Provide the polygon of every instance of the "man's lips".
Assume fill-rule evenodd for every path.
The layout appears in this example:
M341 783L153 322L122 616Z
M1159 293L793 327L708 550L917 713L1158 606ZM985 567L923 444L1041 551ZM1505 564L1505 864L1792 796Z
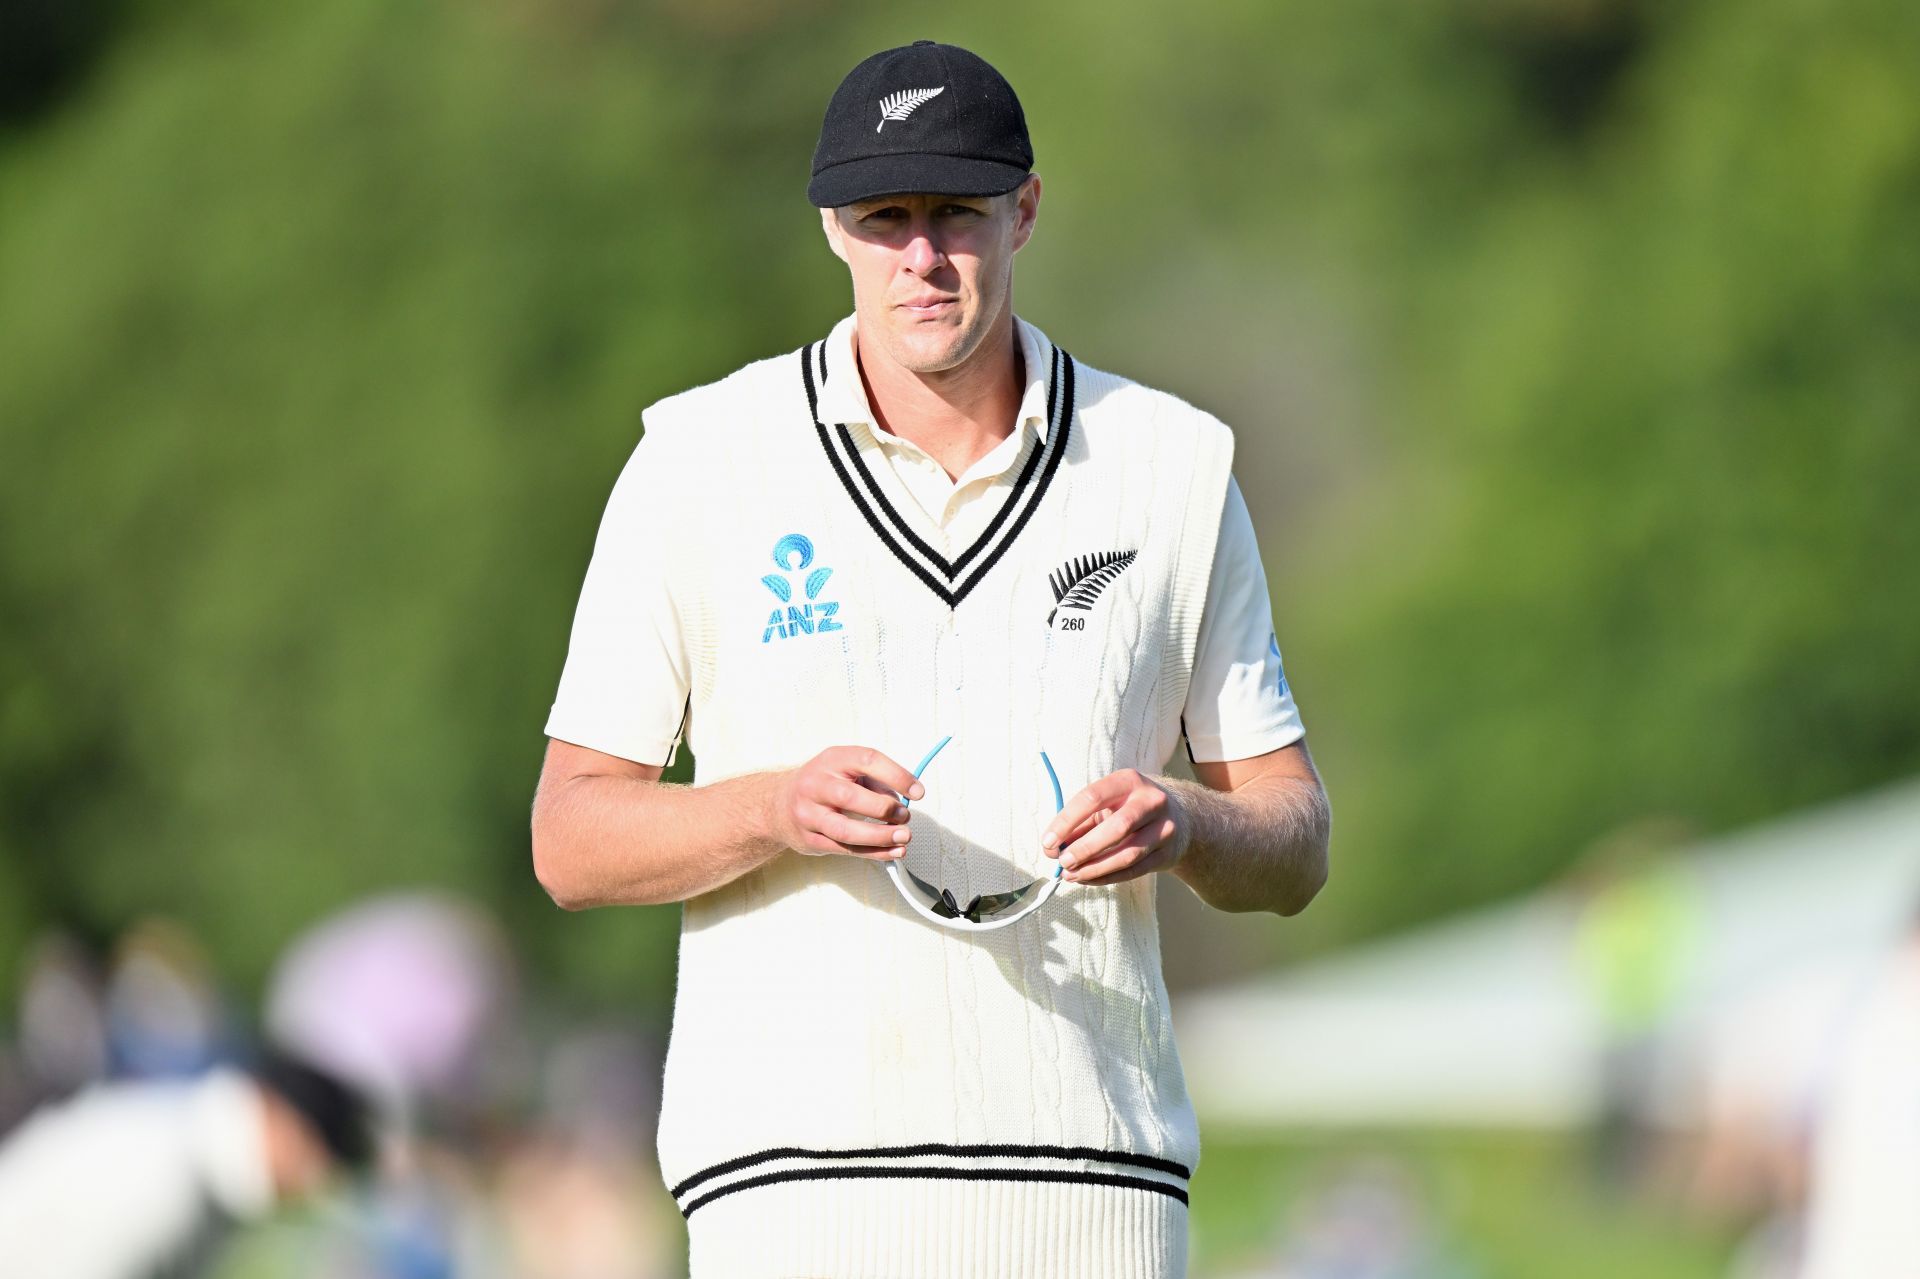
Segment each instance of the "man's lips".
M897 308L916 314L931 314L947 307L957 305L958 298L929 297L904 301L896 304Z

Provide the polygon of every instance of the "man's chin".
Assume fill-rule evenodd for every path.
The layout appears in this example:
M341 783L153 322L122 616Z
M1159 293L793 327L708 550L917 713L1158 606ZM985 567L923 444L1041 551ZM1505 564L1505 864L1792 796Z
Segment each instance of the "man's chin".
M904 369L917 373L933 373L948 370L964 362L969 350L965 332L957 326L910 323L904 328L896 328L889 346L895 362Z

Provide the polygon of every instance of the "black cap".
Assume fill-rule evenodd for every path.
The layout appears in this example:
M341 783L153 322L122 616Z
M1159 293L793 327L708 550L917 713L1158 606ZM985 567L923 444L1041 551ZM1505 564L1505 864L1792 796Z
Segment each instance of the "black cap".
M878 196L919 192L964 195L998 195L1018 186L1032 169L1033 155L1022 108L1007 80L980 56L956 46L924 40L870 56L847 74L829 101L813 159L808 198L817 207L835 207Z

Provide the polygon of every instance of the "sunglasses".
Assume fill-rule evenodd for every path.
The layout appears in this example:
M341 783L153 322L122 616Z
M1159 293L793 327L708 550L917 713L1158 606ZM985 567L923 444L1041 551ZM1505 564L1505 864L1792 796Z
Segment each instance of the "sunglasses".
M942 926L973 932L1007 926L1039 909L1055 891L1061 881L1062 867L1057 863L1051 876L1037 879L1024 886L997 893L977 895L963 904L949 889L936 886L914 874L901 859L888 863L887 872L906 902L920 915ZM1064 806L1059 780L1044 750L1040 757L1051 785L1056 815ZM917 779L951 738L950 734L939 741L912 772ZM906 807L911 802L902 795L900 802Z

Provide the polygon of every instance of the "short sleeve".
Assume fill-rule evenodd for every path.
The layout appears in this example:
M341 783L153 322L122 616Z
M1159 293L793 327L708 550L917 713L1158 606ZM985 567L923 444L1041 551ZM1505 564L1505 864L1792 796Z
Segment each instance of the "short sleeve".
M1288 745L1304 736L1304 729L1287 682L1272 617L1269 589L1249 512L1235 480L1230 475L1182 722L1190 760L1197 762L1235 760L1261 755Z
M686 721L690 683L687 647L670 564L679 517L674 492L684 490L686 477L674 477L669 459L650 431L642 437L618 478L607 503L576 608L567 657L544 732L550 737L644 764L663 766L670 763Z

